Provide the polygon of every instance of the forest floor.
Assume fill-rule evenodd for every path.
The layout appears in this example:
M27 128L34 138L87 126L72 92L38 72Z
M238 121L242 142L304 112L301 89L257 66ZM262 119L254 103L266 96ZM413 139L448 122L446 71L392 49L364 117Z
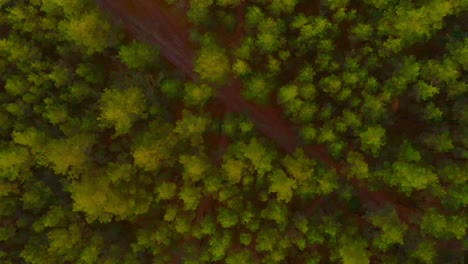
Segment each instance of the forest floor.
M190 41L190 24L184 19L187 6L180 5L175 7L167 5L164 1L146 0L96 0L97 4L105 11L109 12L131 35L140 40L146 41L159 47L162 55L177 68L187 75L191 80L197 80L198 76L193 69L193 62L196 55L195 48ZM300 141L298 136L294 131L292 124L283 118L281 108L277 106L262 106L247 101L241 96L242 85L239 80L231 78L230 82L219 90L218 98L224 105L219 108L226 113L246 113L258 130L273 141L286 152L290 153L301 146L309 156L320 161L325 165L336 170L337 174L344 177L343 166L332 158L323 145L312 145L304 146ZM379 206L389 203L393 205L402 219L407 219L416 209L402 204L395 199L394 195L381 191L370 191L367 187L355 180L350 180L349 183L356 188L359 197L362 203L369 203ZM229 37L229 43L239 43L243 36L243 24L245 12L245 6L241 5L237 11L237 18L238 24L233 35ZM205 213L213 203L208 201L197 211ZM226 138L221 137L220 144L226 144Z

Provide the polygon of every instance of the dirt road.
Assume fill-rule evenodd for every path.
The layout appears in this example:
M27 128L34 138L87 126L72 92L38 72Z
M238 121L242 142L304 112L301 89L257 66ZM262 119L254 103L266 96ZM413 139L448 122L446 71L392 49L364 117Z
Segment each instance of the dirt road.
M106 11L110 12L114 17L118 18L127 31L139 39L159 46L161 50L162 55L190 78L194 80L198 78L197 74L193 71L193 62L195 54L189 40L189 26L184 20L182 10L178 10L168 7L161 1L135 0L96 0L99 6ZM242 87L240 81L234 80L227 85L219 90L219 99L225 104L227 113L247 113L258 130L274 141L287 152L291 152L299 146L299 142L289 123L281 117L281 112L277 109L269 107L262 107L246 101L240 94ZM182 19L174 19L179 16Z
M195 48L190 42L189 35L190 26L185 19L185 6L170 7L161 0L96 0L99 6L121 22L128 32L137 38L159 46L163 56L191 79L196 81L199 77L193 70L193 61L196 55ZM299 147L303 147L308 155L320 161L330 168L335 168L337 173L346 179L341 164L333 159L322 145L315 145L303 146L290 123L283 118L279 108L260 106L247 101L241 96L242 84L237 80L233 79L229 84L219 90L218 98L223 102L226 113L243 113L247 114L258 130L273 141L286 152L290 153ZM382 192L371 192L364 186L356 181L349 181L359 192L361 200L377 201L378 204L389 203L394 205L405 219L410 210L398 210L402 206L397 204L390 194ZM241 38L242 29L238 27L235 34L237 38ZM237 14L238 20L242 15L243 6Z

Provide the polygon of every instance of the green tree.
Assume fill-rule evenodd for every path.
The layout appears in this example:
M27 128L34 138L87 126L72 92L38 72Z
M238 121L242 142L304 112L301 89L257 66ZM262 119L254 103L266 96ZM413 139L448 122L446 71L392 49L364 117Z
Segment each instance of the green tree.
M266 54L270 54L276 51L281 48L282 44L281 37L282 33L284 30L284 26L281 20L276 20L270 17L266 17L258 23L258 32L256 42L256 44L260 51Z
M78 134L69 138L63 139L56 139L50 140L41 152L40 159L41 161L43 159L45 164L50 165L56 174L61 174L68 177L73 178L77 177L80 174L86 172L90 161L88 154L92 145L96 142L93 136L88 134Z
M207 129L209 124L211 123L210 119L205 116L198 116L191 113L185 110L184 109L183 113L183 118L177 122L174 131L181 139L186 140L186 139L190 140L191 144L195 146L199 145L203 143L203 138L202 136Z
M72 183L69 188L73 202L73 209L76 211L83 211L86 215L86 221L91 222L97 220L104 223L110 222L114 217L119 220L126 219L133 216L146 213L153 198L151 196L148 190L142 189L138 189L137 186L145 183L144 179L135 175L135 171L130 164L118 165L114 165L110 164L106 169L91 171L80 180Z
M252 70L248 63L241 59L237 59L233 65L233 71L237 76L242 77L252 73Z
M355 239L357 238L347 236L347 235L340 236L340 241L339 254L343 263L346 264L370 263L370 254L367 248L367 242L361 238Z
M253 27L257 25L264 19L265 15L261 8L258 6L250 6L247 8L246 15L246 25L249 27Z
M278 101L280 104L284 104L297 97L299 93L298 92L298 87L294 85L287 85L289 86L284 86L279 89L278 97Z
M289 14L293 12L295 8L299 1L297 0L272 0L270 5L269 8L274 14L278 14L283 13Z
M428 208L422 217L420 225L421 229L423 233L429 234L436 238L449 238L453 237L459 240L464 238L466 233L467 224L467 220L465 216L453 216L447 217L440 213L434 208Z
M77 257L76 254L80 252L76 250L77 247L81 247L82 239L81 235L82 231L79 226L75 224L70 226L69 229L59 228L53 230L47 233L47 237L50 244L48 250L52 253L62 258L63 260L72 261Z
M195 62L194 70L199 74L201 79L208 82L216 84L223 84L228 76L231 70L230 62L226 54L225 50L220 47L210 40L203 40L202 47L198 56Z
M72 76L70 75L72 74L71 69L70 69L64 65L54 65L52 71L48 76L55 84L56 87L59 88L66 85L70 82Z
M230 231L226 230L224 230L224 231L216 233L215 235L210 238L209 243L210 247L209 250L212 255L212 260L214 261L218 261L224 258L226 253L227 253L228 249L232 242L232 235Z
M198 85L193 83L186 83L184 87L184 91L185 91L183 100L184 100L185 105L190 106L204 106L208 100L212 97L214 93L213 89L209 86L205 84Z
M202 196L200 192L200 188L198 188L194 186L184 185L181 190L179 194L179 198L183 201L185 210L195 210L200 202Z
M183 87L183 83L181 81L174 79L166 79L168 80L163 80L160 87L162 93L169 98L177 98L182 92Z
M380 126L370 126L363 130L359 133L359 135L361 143L361 148L363 151L370 152L373 156L377 156L382 148L385 144L385 129Z
M317 173L315 175L314 180L316 187L316 193L323 195L326 195L331 193L337 189L338 189L339 185L338 184L338 176L335 170L336 169L326 169L322 167L317 169Z
M44 100L46 104L43 115L46 120L53 124L58 124L66 122L66 121L71 119L69 116L68 110L66 106L66 105L54 102L48 98Z
M427 240L423 240L417 245L416 249L411 252L411 257L420 261L423 263L434 263L435 260L437 255L437 251L435 249L435 242Z
M417 85L417 89L416 92L419 99L423 101L430 99L439 93L439 91L438 87L430 85L425 82L420 81Z
M468 197L466 194L466 183L468 180L467 166L462 166L453 162L451 162L438 167L438 176L440 180L442 186L447 186L442 199L443 203L450 208L458 209L468 204Z
M44 183L38 182L34 182L30 181L23 185L24 189L21 196L21 200L23 209L29 210L33 212L38 212L38 211L46 209L48 204L52 197L52 189Z
M105 76L104 75L104 70L103 68L91 63L80 63L76 69L76 74L88 82L92 84L102 84L104 81Z
M209 14L210 14L210 7L215 4L213 0L190 0L190 9L187 15L191 22L196 24L207 23L211 22ZM168 0L172 2L174 1L172 0Z
M401 146L400 149L399 156L399 160L407 162L419 162L421 159L421 155L419 151L407 140L405 140Z
M261 218L262 218L274 221L277 225L279 229L279 230L283 231L285 228L288 222L288 211L286 205L276 199L270 199L267 205L260 213Z
M367 41L371 37L373 33L373 29L371 25L362 23L360 23L353 27L352 32L353 37L361 41Z
M156 190L155 190L157 194L159 199L164 200L169 200L173 198L176 194L177 187L175 183L169 182L164 182L162 183L156 187Z
M381 232L373 242L376 247L381 249L385 251L389 249L392 245L397 244L403 245L404 241L404 234L408 227L407 225L401 222L395 210L381 210L381 211L373 213L369 215L370 222L381 230Z
M436 151L437 152L448 152L454 148L453 142L451 138L450 133L447 131L440 131L442 132L429 134L424 140L424 143L432 149Z
M287 155L282 159L282 163L286 170L288 174L292 176L298 183L300 188L301 183L306 181L311 178L314 172L316 163L315 161L307 157L303 149L298 149L291 155Z
M411 163L403 162L395 162L392 166L392 173L385 176L384 180L392 186L398 186L400 190L408 195L412 192L416 190L421 190L438 184L438 179L436 174L432 170L432 168L419 165Z
M144 95L140 89L135 87L131 87L127 89L116 89L118 88L105 89L102 95L99 103L101 112L99 119L104 127L114 127L118 136L129 132L134 123L137 119L146 117L145 112L147 108Z
M27 173L31 164L32 158L29 152L26 148L22 147L17 147L12 146L8 147L0 147L0 178L5 179L14 180L18 178Z
M126 45L120 46L119 51L119 56L120 60L124 63L131 69L144 69L148 67L154 66L157 61L159 56L159 52L154 46L144 43L133 41L130 45Z
M323 87L323 91L324 91L332 96L339 92L342 86L342 84L340 80L337 76L333 75L327 77L322 79L320 82L321 87Z
M280 170L274 170L269 177L270 181L270 185L269 190L270 193L276 193L278 201L283 201L287 204L291 199L292 198L294 189L298 187L294 179L289 178L284 171Z
M89 55L102 52L113 44L114 37L112 33L112 28L109 22L103 18L101 14L95 10L71 17L69 21L64 20L59 26L61 30L70 42L75 44L84 54Z
M267 77L260 74L256 74L248 78L245 82L245 87L242 91L243 97L247 99L261 104L266 105L270 99L270 92L272 91L273 87L270 80Z
M223 229L224 228L228 228L236 226L238 223L239 222L237 213L231 210L225 208L221 208L218 210L217 219Z
M264 175L272 170L272 162L276 157L276 153L270 151L265 147L255 138L252 138L248 144L240 144L241 149L240 150L243 156L248 160L249 160L252 165L260 176Z
M228 181L229 182L234 183L238 183L241 181L243 173L243 169L245 166L243 162L239 160L232 158L227 158L223 164L222 167L224 171L224 176L225 174Z
M185 180L189 183L194 183L202 179L207 174L210 167L207 157L195 155L181 155L179 158L179 162L183 165L184 169L183 174Z
M312 125L306 125L302 127L300 132L301 134L301 136L306 143L311 143L315 140L317 135L317 131L315 127Z
M227 264L234 264L241 263L250 264L257 263L254 256L251 251L247 250L243 250L232 254L229 254L225 260Z
M150 123L150 129L144 133L141 133L139 138L136 141L131 153L133 157L135 165L145 171L157 171L165 165L170 167L176 161L173 155L174 149L178 142L178 136L172 133L174 128L170 125L157 122Z
M347 155L346 160L350 167L349 168L349 176L354 177L358 179L365 179L369 177L369 170L368 165L365 160L362 154L361 154L357 152L349 152Z
M28 90L28 86L29 84L25 78L21 76L17 75L13 76L11 76L6 80L5 87L6 92L10 93L11 95L18 96L23 94Z

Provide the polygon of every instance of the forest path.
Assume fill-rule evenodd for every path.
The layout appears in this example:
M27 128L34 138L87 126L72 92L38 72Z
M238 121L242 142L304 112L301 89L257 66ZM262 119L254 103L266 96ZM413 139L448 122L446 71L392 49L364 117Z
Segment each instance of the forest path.
M139 0L96 0L97 4L103 9L121 21L126 30L137 38L159 46L163 56L192 80L198 79L197 75L193 70L193 63L195 56L194 47L190 44L189 35L189 24L182 19L185 15L182 10L167 6L163 1ZM246 113L259 131L275 142L284 150L289 153L302 146L290 123L283 118L279 108L260 106L247 101L241 96L242 84L237 79L232 79L229 83L220 89L218 97L225 105L227 113ZM336 166L333 161L324 151L322 147L309 146L307 152L312 156L332 167ZM242 37L242 29L238 27L235 34L237 41ZM239 12L238 17L243 13Z
M197 49L191 44L189 35L191 27L185 19L187 6L168 6L163 0L95 0L98 5L105 11L109 12L113 17L121 21L126 30L136 38L159 46L162 54L167 60L193 80L197 80L198 76L193 69L193 63ZM227 113L243 113L247 114L258 130L276 143L286 152L290 153L301 146L309 156L318 160L330 168L334 168L337 174L346 179L342 164L334 160L328 153L323 145L303 145L294 131L292 124L283 118L280 107L269 107L257 105L247 101L241 95L242 86L239 80L233 79L219 91L218 98L223 102ZM374 204L382 205L388 203L394 206L401 218L406 219L415 212L415 207L400 204L394 196L384 191L373 192L361 183L355 180L347 180L358 191L361 202L370 201ZM243 34L241 26L237 26L234 38L238 41L242 38ZM243 12L239 11L237 15L239 19Z

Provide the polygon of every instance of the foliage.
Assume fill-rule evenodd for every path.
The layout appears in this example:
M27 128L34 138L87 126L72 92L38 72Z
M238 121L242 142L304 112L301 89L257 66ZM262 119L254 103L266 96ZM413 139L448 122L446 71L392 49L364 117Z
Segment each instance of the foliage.
M376 0L355 1L243 0L138 1L46 0L0 0L0 263L360 263L462 263L466 247L468 181L468 78L467 1L420 0L416 1Z
M145 117L146 105L144 95L141 90L135 87L131 87L124 90L112 88L110 89L105 89L100 101L101 117L98 119L101 120L104 127L113 126L115 129L117 135L124 134L129 131L136 119Z
M148 44L144 44L139 42L133 42L127 46L121 46L119 52L119 58L131 69L141 69L146 67L150 67L152 64L156 63L159 53L157 49L152 46Z
M231 69L230 63L225 51L213 42L209 40L205 40L202 47L199 55L195 63L194 71L199 74L201 79L208 82L216 84L223 84L227 77Z
M381 212L377 212L373 214L369 217L372 224L377 227L381 230L381 234L378 235L377 239L374 240L375 246L383 250L388 250L392 245L397 244L403 245L404 233L408 228L407 225L401 222L397 215L395 210L382 210Z
M85 54L89 55L97 52L101 52L108 47L111 46L113 38L110 23L106 20L103 19L102 14L96 11L90 11L92 12L87 12L79 16L73 16L69 21L65 20L58 25L65 36L65 37L77 46Z

